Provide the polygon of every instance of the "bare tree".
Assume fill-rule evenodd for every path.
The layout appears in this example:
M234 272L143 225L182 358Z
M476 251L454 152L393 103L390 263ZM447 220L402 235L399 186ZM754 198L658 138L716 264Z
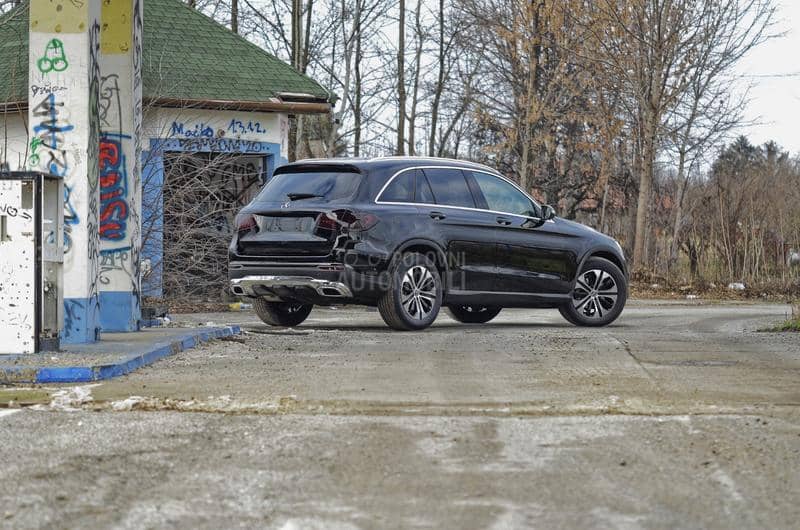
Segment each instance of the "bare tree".
M667 139L677 159L677 181L673 223L669 257L669 267L677 261L685 198L692 174L708 149L718 143L742 122L747 100L746 92L737 94L734 68L745 54L771 36L768 32L773 25L776 12L774 6L768 4L728 2L698 21L702 26L703 38L698 44L685 93L668 118L667 129Z
M695 67L709 38L709 31L725 25L719 21L730 14L718 2L711 0L603 0L597 3L595 17L590 27L595 36L593 48L597 62L611 69L623 82L635 105L631 115L640 151L638 164L640 168L638 197L633 252L633 268L641 267L644 263L648 212L651 206L651 191L654 178L657 152L662 147L665 119L683 98L695 73ZM742 37L740 26L754 16L756 25L744 32L744 40L752 40L754 46L763 39L753 37L761 34L772 19L773 8L770 0L748 0L735 8L743 15L733 17L732 25L726 26L722 33L735 31L726 38ZM724 52L724 49L715 48L714 53Z

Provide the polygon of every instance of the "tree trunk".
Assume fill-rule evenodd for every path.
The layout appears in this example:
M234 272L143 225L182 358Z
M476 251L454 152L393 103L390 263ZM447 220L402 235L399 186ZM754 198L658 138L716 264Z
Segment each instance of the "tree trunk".
M686 152L682 150L679 153L678 176L678 194L675 205L675 213L672 234L672 238L670 246L668 264L668 270L672 269L677 261L679 248L680 228L681 228L683 212L683 204L688 184L688 179L686 176Z
M414 69L414 77L412 95L411 111L409 116L408 131L408 154L413 157L416 153L415 139L416 127L416 122L418 110L419 94L419 85L421 74L421 59L424 42L420 17L422 0L418 0L417 3L415 17L415 31L416 43Z
M292 48L291 53L292 66L299 72L303 70L301 65L302 51L302 0L293 0L292 7L291 44Z
M356 0L356 7L354 15L355 21L355 45L354 68L354 83L355 99L353 107L354 127L353 151L354 157L359 157L360 153L362 118L362 86L361 63L362 57L361 8L361 0Z
M238 34L239 33L238 18L238 0L231 0L231 31Z
M397 60L398 76L398 108L397 135L397 146L396 151L397 155L405 155L405 123L406 101L404 53L405 53L405 16L406 12L405 5L405 0L399 0L399 34Z
M299 72L302 70L301 60L302 36L302 0L292 0L291 43L291 59L293 68ZM297 117L290 116L290 129L288 133L288 154L290 162L295 161L297 157L298 133L302 133L302 127L298 122Z
M331 115L331 126L328 141L328 156L333 157L336 151L337 127L337 122L340 123L350 101L350 87L352 71L352 55L353 51L352 40L356 32L358 26L356 18L354 17L348 38L344 25L345 0L341 0L341 7L342 18L341 22L345 48L344 53L345 70L340 109ZM334 52L331 56L330 72L334 72L336 68L336 57Z
M310 53L310 47L312 19L314 0L307 0L306 21L304 29L305 31L304 41L302 47L303 49L301 59L301 72L305 74L308 66Z
M644 136L642 144L642 172L641 172L637 207L634 239L633 270L644 268L646 234L648 221L647 216L650 206L650 200L654 171L656 134L657 124L648 116L645 121L644 128Z
M438 76L435 88L433 102L431 108L431 121L428 151L429 156L435 156L436 150L436 133L441 97L444 85L445 69L445 63L444 24L444 0L439 0L439 39Z

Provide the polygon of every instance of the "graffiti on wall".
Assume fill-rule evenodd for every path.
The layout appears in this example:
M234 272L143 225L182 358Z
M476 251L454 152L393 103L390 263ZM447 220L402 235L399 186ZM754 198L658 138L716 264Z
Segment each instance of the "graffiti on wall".
M100 195L99 230L101 241L121 242L126 238L126 223L129 213L127 168L123 140L130 140L130 136L123 133L122 106L118 74L101 77L98 98L98 114L101 130L99 145L99 173ZM102 252L107 253L114 250L105 245Z
M65 143L65 134L74 130L74 126L67 119L64 101L58 100L54 93L50 93L33 107L32 115L39 121L32 126L33 137L31 146L42 147L45 152L44 169L58 176L66 176L69 168L66 151L63 147ZM41 168L42 159L37 152L36 164Z
M113 28L104 28L102 53L112 55L130 53L133 78L123 73L114 71L100 78L98 109L100 131L98 164L100 192L99 233L102 246L99 267L99 282L105 291L130 291L133 295L133 303L138 305L140 293L140 227L139 196L141 184L140 170L142 124L141 119L141 60L142 20L141 1L137 0L130 6L108 6L109 23Z
M134 111L133 120L134 160L131 178L131 184L136 192L131 200L140 199L141 187L142 133L142 37L143 33L142 0L135 0L133 4L133 43L132 52L133 74L133 93ZM142 270L141 265L141 204L136 204L130 211L130 221L131 231L130 238L129 261L131 265L131 288L136 303L140 303Z
M67 141L67 135L73 131L74 127L69 121L64 101L59 99L55 92L49 92L34 106L31 113L34 121L32 129L33 134L30 144L29 165L35 169L40 169L65 178L69 176L70 167L67 150L64 148ZM64 249L67 254L72 248L72 227L80 223L73 203L72 188L68 185L64 185Z
M121 105L119 83L119 77L116 73L111 75L101 77L98 105L98 113L101 125L104 129L120 127L119 120L122 112Z
M21 211L17 208L9 204L0 204L0 214L11 218L15 218L19 216L21 219L28 220L32 220L30 213L26 210Z
M133 266L131 262L131 249L127 248L115 249L101 252L100 265L99 280L101 284L106 286L111 284L111 274L116 273L128 274Z
M187 125L186 123L182 122L173 121L170 130L169 136L185 138L212 138L216 135L213 127L203 122L197 123L193 125Z
M38 58L36 63L39 71L44 74L51 72L61 72L67 69L69 65L64 49L64 44L60 39L54 38L49 41L46 46L43 55Z
M231 119L226 131L233 134L245 134L249 133L262 134L266 134L267 130L261 125L261 122L249 120L245 121L237 119Z
M264 143L245 140L224 138L194 138L184 139L182 138L177 140L178 144L178 150L185 151L235 152L246 154L269 153L269 145Z
M31 84L31 93L33 97L53 93L63 92L67 90L67 87L59 85L47 83L41 84Z
M27 164L33 169L49 172L63 178L65 307L66 316L63 339L67 342L90 340L96 337L99 322L98 291L99 238L98 119L99 66L98 59L100 27L94 6L83 0L67 0L55 2L36 0L29 3L30 32L28 110L30 136Z
M98 284L100 247L99 222L99 145L100 125L99 110L100 72L99 56L100 46L100 26L96 20L89 29L89 65L88 69L89 97L88 155L87 160L87 184L88 206L86 225L87 235L89 288L87 297L95 307L85 309L97 315L95 322L99 322L99 307L98 302L99 288Z
M222 138L229 134L233 135L252 134L267 134L268 130L260 121L232 118L226 127L215 130L214 126L204 121L189 123L182 121L173 121L169 129L169 137L189 139L205 139Z
M128 218L129 207L127 202L128 192L127 174L125 157L122 151L122 142L105 132L101 137L99 146L100 190L100 239L107 241L123 241L126 236L126 222Z

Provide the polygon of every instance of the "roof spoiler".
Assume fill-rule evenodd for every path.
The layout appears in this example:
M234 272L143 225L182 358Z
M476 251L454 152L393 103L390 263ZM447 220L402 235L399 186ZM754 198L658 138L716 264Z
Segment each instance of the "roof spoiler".
M281 166L275 169L274 174L297 173L313 172L363 173L356 165L342 163L325 163L303 161Z

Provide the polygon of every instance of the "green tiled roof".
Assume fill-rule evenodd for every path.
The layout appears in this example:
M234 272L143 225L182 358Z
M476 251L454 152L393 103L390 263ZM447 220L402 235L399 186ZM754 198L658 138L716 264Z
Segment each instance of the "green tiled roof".
M297 72L287 64L178 0L143 0L143 97L148 98L172 98L176 99L263 102L274 100L281 93L308 94L322 100L328 100L329 94L323 87L310 78ZM0 18L0 102L26 101L28 60L28 8L26 3Z

